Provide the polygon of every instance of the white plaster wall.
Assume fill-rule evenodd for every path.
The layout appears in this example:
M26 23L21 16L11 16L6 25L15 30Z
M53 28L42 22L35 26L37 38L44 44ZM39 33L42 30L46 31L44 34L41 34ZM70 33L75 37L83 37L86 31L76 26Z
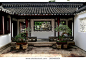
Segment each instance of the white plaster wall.
M5 45L11 42L11 33L3 35L0 35L0 48ZM11 20L10 21L10 33L11 31ZM10 19L12 19L10 18L12 17L8 16Z
M53 30L54 26L54 19L31 19L31 37L35 37L34 36L38 38L44 38L48 39L50 35L51 36L54 36L54 28ZM51 21L52 26L52 28L53 26L52 31L34 31L33 29L34 21Z
M58 37L58 32L56 32L56 37ZM56 23L56 28L57 26L57 21Z
M0 38L0 47L1 47L11 42L11 33L8 34L4 35L1 35Z
M86 16L86 12L75 16L74 19L74 37L75 45L86 51L86 32L84 33L79 31L79 19L81 18L85 18Z

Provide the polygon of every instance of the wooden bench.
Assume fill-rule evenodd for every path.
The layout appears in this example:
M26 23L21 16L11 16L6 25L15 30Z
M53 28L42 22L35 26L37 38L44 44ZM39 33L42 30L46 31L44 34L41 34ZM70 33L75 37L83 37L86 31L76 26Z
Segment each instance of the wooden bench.
M49 37L49 42L56 42L57 39L58 41L58 37Z
M37 41L37 37L28 37L28 42L36 42Z

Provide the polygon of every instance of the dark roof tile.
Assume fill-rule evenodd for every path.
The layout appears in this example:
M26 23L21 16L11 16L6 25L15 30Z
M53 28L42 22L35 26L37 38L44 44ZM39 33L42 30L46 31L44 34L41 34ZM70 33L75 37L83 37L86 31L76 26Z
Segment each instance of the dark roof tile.
M83 3L3 3L2 6L6 9L17 14L63 14L74 13L78 7L83 5Z
M74 12L78 13L82 11L86 10L86 5L83 5L85 6L81 6L80 8L77 8L79 9Z

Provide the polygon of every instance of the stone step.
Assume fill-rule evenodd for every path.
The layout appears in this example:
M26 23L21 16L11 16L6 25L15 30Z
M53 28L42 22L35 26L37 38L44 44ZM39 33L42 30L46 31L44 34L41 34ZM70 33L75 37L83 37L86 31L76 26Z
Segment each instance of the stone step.
M56 44L56 42L28 42L27 41L28 45L39 46L53 46L51 45ZM13 45L14 43L14 46L16 42L12 42L11 44Z
M50 46L56 43L57 42L28 42L28 45L39 46Z
M52 46L52 44L34 44L34 46Z

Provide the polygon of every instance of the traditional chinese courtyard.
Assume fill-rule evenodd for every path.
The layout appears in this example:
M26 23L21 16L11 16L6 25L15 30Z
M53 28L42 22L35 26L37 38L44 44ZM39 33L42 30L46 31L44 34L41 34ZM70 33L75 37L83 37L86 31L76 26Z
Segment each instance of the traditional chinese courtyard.
M7 51L1 54L0 53L0 57L86 57L86 51L83 50L75 46L71 46L70 48L64 49L55 49L51 47L40 47L28 46L27 50L20 49L16 50L16 49L12 47L8 47L7 49L9 49ZM3 51L2 50L2 52L3 52Z

